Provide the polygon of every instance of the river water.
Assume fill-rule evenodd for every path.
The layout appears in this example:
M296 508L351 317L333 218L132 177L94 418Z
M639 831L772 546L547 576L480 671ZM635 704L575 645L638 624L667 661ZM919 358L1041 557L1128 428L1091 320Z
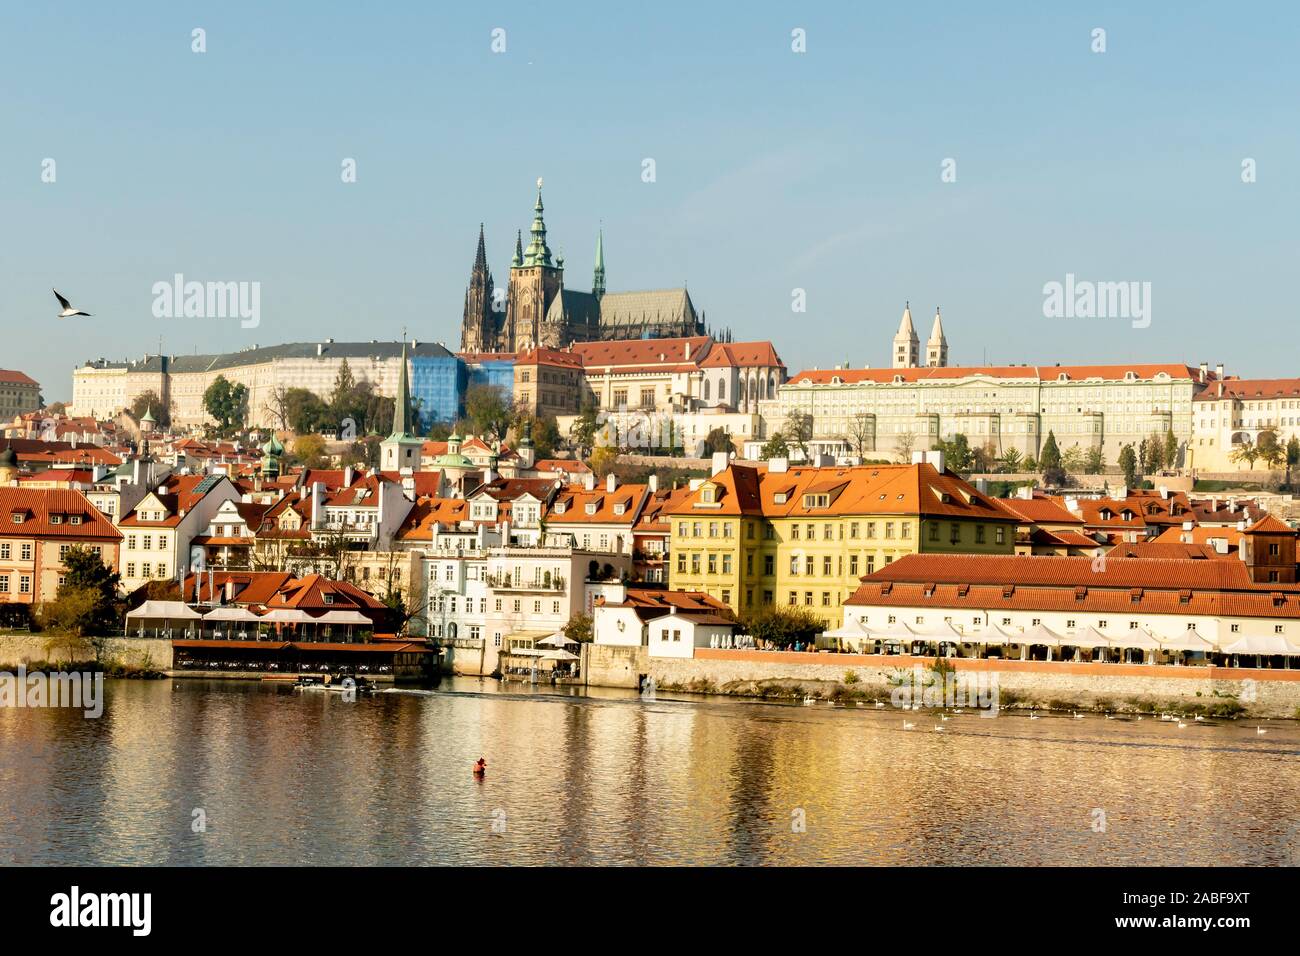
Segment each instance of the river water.
M654 699L616 691L561 693L456 677L433 691L390 691L349 703L338 696L232 681L108 681L106 713L96 720L68 710L0 710L0 864L565 864L1272 865L1300 863L1300 728L1290 721L1173 722L1049 717L906 714L890 709L777 704L718 698ZM481 782L470 771L479 755L489 764Z

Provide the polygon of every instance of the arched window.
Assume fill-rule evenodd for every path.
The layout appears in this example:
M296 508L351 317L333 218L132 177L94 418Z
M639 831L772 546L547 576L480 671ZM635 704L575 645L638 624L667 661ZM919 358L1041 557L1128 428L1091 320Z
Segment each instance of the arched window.
M720 379L718 385L718 397L719 401L725 401L726 397L726 379Z
M703 390L702 394L703 400L708 401L710 398L710 381L706 378L703 384Z

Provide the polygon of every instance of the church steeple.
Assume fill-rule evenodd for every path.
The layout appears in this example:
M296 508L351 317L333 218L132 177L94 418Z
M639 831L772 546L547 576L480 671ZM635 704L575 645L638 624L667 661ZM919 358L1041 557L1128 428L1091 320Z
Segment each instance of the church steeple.
M462 324L461 347L463 351L492 351L499 331L497 318L493 311L494 285L486 254L484 228L481 222L474 263L465 296Z
M910 303L906 303L899 329L893 341L892 367L897 368L909 368L916 367L919 363L919 340L912 322L910 311Z
M480 222L480 233L478 239L475 261L473 269L475 273L482 271L488 271L487 260L485 245L484 225Z
M517 236L516 249L511 263L513 268L518 268L522 266L523 262L522 231L517 229Z
M541 194L542 180L539 176L537 183L537 198L534 209L535 215L530 231L531 238L530 243L524 255L524 264L528 266L552 266L551 252L546 243L546 228L543 216L544 207Z
M409 391L407 371L406 341L402 345L393 423L393 432L389 439L411 438L408 418L409 412Z
M927 355L926 364L931 367L946 367L948 363L948 345L943 329L939 310L937 307L932 330L927 345Z
M380 443L381 469L401 471L405 469L418 470L423 442L421 438L411 433L409 384L408 383L406 342L403 340L396 393L392 434Z
M603 229L599 229L598 236L593 282L593 294L597 297L603 296L605 292L605 268L603 252Z

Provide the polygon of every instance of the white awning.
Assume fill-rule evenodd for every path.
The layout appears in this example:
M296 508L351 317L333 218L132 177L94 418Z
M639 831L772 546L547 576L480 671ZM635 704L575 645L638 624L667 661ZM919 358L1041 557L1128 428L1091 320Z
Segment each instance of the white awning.
M1282 635L1247 635L1228 645L1223 647L1223 652L1231 654L1300 656L1300 648L1292 644Z
M201 620L201 615L180 601L147 601L139 607L127 613L126 618L158 620Z
M1027 645L1038 645L1052 647L1058 647L1067 642L1059 635L1040 623L1023 634L1016 643Z
M276 608L260 618L259 620L266 623L289 623L293 624L314 622L315 619L302 610L285 608Z
M563 647L571 645L578 644L579 642L568 637L562 632L556 632L548 637L536 642L536 646L543 647Z
M838 628L823 632L822 636L831 639L866 639L873 634L858 620L851 620L846 622Z
M580 657L568 651L561 649L553 649L544 652L540 655L540 659L558 661L575 661L580 659Z
M312 623L326 624L353 625L372 626L372 620L356 610L344 609L328 611L320 617L311 619Z
M261 619L246 608L235 606L220 606L203 615L203 621L208 622L228 622L257 623Z
M921 632L918 636L930 640L955 643L969 643L971 638L955 628L950 621L945 620L931 629Z
M1125 631L1121 631L1119 635L1110 637L1112 647L1123 649L1160 650L1159 642L1150 631L1144 628L1132 628Z
M1061 638L1063 644L1080 648L1094 648L1098 647L1109 648L1115 643L1106 635L1093 626L1069 633Z
M1213 643L1201 636L1193 629L1189 629L1172 638L1158 638L1161 648L1165 650L1211 652L1214 648Z

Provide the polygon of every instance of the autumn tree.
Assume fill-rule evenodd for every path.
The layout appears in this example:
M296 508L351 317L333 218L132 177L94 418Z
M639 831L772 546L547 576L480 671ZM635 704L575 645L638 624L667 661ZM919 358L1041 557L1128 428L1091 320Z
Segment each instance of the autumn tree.
M132 402L129 410L132 418L138 421L150 411L158 426L163 429L170 428L172 421L172 410L171 403L165 403L155 390L147 390L136 397Z

